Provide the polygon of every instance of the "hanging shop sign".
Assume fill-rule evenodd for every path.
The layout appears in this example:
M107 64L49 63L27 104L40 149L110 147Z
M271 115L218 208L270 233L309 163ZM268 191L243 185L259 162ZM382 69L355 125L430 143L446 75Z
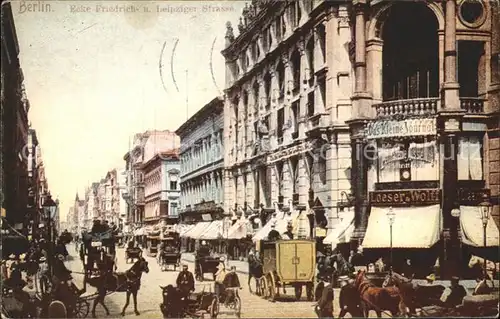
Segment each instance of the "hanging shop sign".
M391 120L381 120L368 123L366 127L366 135L368 139L387 138L387 137L416 136L434 135L437 133L436 126L436 118L424 118L422 119Z
M437 151L436 143L433 141L431 142L421 143L419 144L415 143L411 143L408 149L402 149L398 147L395 147L389 150L389 152L384 152L380 155L380 159L381 163L380 168L382 170L389 165L395 162L401 162L401 168L405 168L405 164L409 168L411 162L435 163Z
M382 191L374 191L369 193L369 197L371 205L376 206L399 206L422 205L428 205L437 204L441 202L441 189L420 189L418 190L404 190Z

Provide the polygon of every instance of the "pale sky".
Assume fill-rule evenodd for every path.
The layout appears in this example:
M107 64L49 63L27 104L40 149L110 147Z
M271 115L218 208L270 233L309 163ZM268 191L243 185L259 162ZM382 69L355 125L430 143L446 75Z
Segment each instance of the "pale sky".
M154 128L176 130L186 119L186 91L189 95L189 117L219 93L210 73L210 55L213 41L217 37L212 56L215 81L220 91L224 89L224 60L220 53L224 46L225 27L226 21L231 21L236 36L238 20L245 2L239 1L100 1L21 1L12 3L20 50L20 61L25 77L26 92L31 104L29 119L38 135L51 193L60 200L62 219L66 214L78 190L82 197L85 186L105 176L109 169L124 167L123 155L129 150L129 137L135 133ZM140 11L132 13L102 12L117 6L136 5ZM32 12L42 10L21 4L49 4L51 12ZM159 70L160 53L165 42L162 71L166 92L163 87ZM170 62L176 38L179 39L173 58L173 71L179 93L173 81ZM223 7L227 12L213 12L215 7ZM145 4L151 10L147 13L143 12ZM186 68L190 85L186 86ZM90 12L75 12L84 8ZM165 11L158 13L157 5Z

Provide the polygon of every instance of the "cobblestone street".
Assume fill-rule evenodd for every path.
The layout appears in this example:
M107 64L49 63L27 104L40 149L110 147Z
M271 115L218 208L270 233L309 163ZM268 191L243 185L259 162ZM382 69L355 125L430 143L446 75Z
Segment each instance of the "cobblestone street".
M315 318L314 309L314 303L305 301L305 292L302 301L294 301L292 288L287 289L287 295L274 303L263 299L250 293L246 284L247 280L246 275L241 273L244 269L238 269L240 280L244 288L240 291L240 296L242 300L242 318L269 318L273 317L290 318ZM161 291L159 285L164 286L170 284L174 284L178 273L173 271L164 271L163 273L154 258L146 257L149 263L150 273L143 275L142 285L138 295L138 308L141 314L140 318L162 318L159 305L162 301ZM110 317L117 317L120 313L126 298L124 293L113 293L106 297L105 302L111 313ZM68 267L72 270L78 272L82 272L82 265L75 252L74 245L70 244L68 249L72 255L73 259L68 262ZM118 271L124 271L132 264L125 264L124 258L124 249L117 249ZM213 281L207 281L202 283L197 282L196 287L197 291L201 291L204 286L206 291L213 288ZM224 313L225 309L221 306L220 318L234 318L235 316L230 313ZM126 317L135 318L133 311L133 307L131 302L126 312ZM98 304L96 313L98 317L106 317L104 309ZM78 285L81 286L83 281L83 276L78 274L73 275ZM91 287L87 287L88 292L84 296L94 293L95 289ZM195 266L192 262L187 262L191 272ZM335 314L338 314L338 304L335 300ZM338 294L338 289L335 292L337 300ZM210 279L210 275L207 274L205 278Z

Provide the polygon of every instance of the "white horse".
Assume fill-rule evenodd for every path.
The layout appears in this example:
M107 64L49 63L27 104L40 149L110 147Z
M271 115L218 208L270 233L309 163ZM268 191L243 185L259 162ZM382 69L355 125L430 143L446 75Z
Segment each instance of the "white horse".
M484 269L484 263L486 262L486 271L487 279L488 279L492 280L496 278L496 274L497 274L500 268L500 263L495 263L491 261L487 260L485 261L485 259L477 256L472 255L468 265L468 267L472 269L473 268L478 267L476 268Z

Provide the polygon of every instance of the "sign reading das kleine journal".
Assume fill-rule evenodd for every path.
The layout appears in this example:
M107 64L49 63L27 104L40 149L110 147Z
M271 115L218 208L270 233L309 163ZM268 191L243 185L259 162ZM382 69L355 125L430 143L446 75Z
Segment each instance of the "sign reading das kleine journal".
M389 120L381 120L368 123L366 127L366 138L373 139L400 136L411 136L436 135L436 118L426 118L424 119Z

